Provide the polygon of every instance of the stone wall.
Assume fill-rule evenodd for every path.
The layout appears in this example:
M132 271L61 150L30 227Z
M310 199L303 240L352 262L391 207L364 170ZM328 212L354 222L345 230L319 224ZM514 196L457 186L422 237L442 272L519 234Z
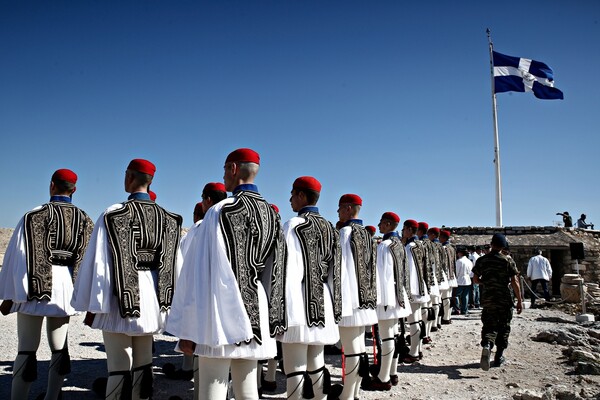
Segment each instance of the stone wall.
M505 234L509 243L511 254L523 275L526 274L528 260L533 255L534 249L538 248L543 251L543 255L550 260L553 270L553 278L551 284L554 294L558 296L560 280L564 274L575 273L578 265L580 274L586 283L600 283L600 231L574 228L569 228L550 226L541 227L525 226L515 227L458 227L448 228L452 233L451 242L456 245L482 245L489 244L494 233L501 233ZM583 243L584 251L584 259L577 261L571 259L570 243Z

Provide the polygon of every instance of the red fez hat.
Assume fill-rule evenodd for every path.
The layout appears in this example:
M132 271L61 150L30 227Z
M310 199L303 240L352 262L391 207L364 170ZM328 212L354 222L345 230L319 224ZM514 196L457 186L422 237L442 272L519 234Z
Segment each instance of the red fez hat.
M374 235L376 233L376 229L375 226L374 226L368 225L370 226L366 226L365 229L370 232L371 235Z
M279 208L274 204L270 204L272 208L277 212L275 213L279 213Z
M148 193L150 197L150 198L152 201L156 201L157 196L156 193L150 190L149 189Z
M147 160L141 159L133 159L129 164L127 168L135 171L153 176L156 170L156 168L154 164Z
M448 238L450 238L451 234L450 231L446 230L441 230L440 232L440 236L442 236L442 235Z
M68 169L58 169L60 170L56 170L52 176L52 181L58 180L68 182L74 184L76 184L77 180L77 175L72 171Z
M247 148L241 148L236 150L235 150L228 155L226 159L226 163L233 162L249 162L253 163L260 164L260 157L258 153L251 149Z
M436 227L433 227L428 230L428 234L430 232L436 234L434 235L439 235L440 233L440 229Z
M397 223L401 222L400 221L400 217L396 214L393 212L386 212L382 215L381 219L385 219L392 220Z
M429 227L428 223L424 222L419 222L418 225L418 229L422 230L423 231L427 232L427 231Z
M210 191L215 191L226 192L226 189L223 183L217 182L211 182L206 184L203 190L203 192Z
M405 227L418 228L418 222L416 220L408 219L410 220L405 220L404 225Z
M322 185L318 180L312 177L308 176L303 176L296 179L293 184L293 189L302 189L315 191L320 193Z
M203 213L202 202L197 202L194 208L193 214L196 215L201 215Z
M340 198L339 203L339 205L343 204L347 204L358 205L362 206L362 200L358 195L354 194L345 194Z

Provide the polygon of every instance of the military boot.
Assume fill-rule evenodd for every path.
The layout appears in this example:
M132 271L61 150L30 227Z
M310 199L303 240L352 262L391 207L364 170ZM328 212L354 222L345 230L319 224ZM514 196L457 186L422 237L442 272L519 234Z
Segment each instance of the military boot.
M499 347L498 347L496 352L495 354L493 366L495 367L499 367L505 363L505 358L503 355L503 353L504 349Z

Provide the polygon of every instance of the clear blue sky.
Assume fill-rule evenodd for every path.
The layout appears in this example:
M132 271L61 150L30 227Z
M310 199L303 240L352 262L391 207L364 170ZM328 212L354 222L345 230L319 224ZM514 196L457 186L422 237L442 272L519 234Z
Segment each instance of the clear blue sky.
M600 83L597 77L600 54L600 1L427 1L54 1L1 1L0 5L0 177L3 183L0 207L0 227L13 227L26 211L47 201L50 176L58 168L71 168L80 176L74 201L95 220L107 206L126 200L122 177L131 158L147 158L158 166L152 187L162 206L184 216L184 226L192 225L191 213L205 183L222 180L224 157L235 148L250 147L261 153L261 169L256 183L266 199L280 207L283 221L294 215L289 206L291 183L300 175L313 175L322 182L321 213L335 223L338 200L346 192L362 196L364 224L376 225L383 211L395 211L403 219L424 220L435 226L495 226L495 186L489 56L486 28L490 28L496 52L543 61L554 69L556 86L564 92L565 100L544 101L528 93L502 93L497 96L503 187L503 225L551 225L560 219L555 212L568 210L576 219L582 212L600 226L598 174Z

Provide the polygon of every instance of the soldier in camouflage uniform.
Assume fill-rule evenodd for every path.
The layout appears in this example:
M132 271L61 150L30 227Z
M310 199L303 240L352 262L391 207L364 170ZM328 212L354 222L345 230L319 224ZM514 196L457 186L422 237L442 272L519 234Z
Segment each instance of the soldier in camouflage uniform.
M510 324L513 314L514 302L509 287L509 282L517 298L516 310L519 315L522 311L522 302L517 267L512 259L502 254L502 250L507 248L508 244L504 235L496 233L491 239L491 252L479 258L473 270L474 282L482 285L485 289L485 295L482 299L482 344L481 368L486 371L490 368L490 356L494 343L497 347L494 359L494 366L499 367L504 361L503 352L507 348L510 331Z

